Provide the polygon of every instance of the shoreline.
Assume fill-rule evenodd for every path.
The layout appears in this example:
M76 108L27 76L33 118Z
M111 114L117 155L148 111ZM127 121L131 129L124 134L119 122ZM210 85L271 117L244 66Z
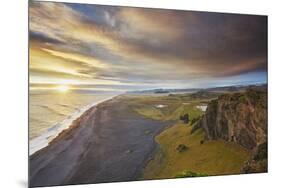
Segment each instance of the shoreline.
M142 168L142 170L140 174L139 175L137 180L154 180L152 179L145 179L144 176L146 166L150 163L150 161L154 160L155 157L157 153L160 149L160 145L159 144L156 140L156 137L162 133L164 131L170 128L175 125L175 122L174 121L170 121L169 120L170 124L164 127L156 133L153 137L153 148L150 153L149 153L147 158L143 161Z
M58 139L56 138L60 136L60 134L66 131L71 128L75 121L82 117L87 111L100 104L107 101L119 96L123 94L118 94L99 101L97 102L92 103L81 108L78 112L74 112L62 121L55 124L49 128L42 134L30 140L29 141L29 145L28 150L29 156L31 156L41 150L49 146L53 140Z
M142 175L144 167L154 154L156 147L155 136L157 135L167 127L171 125L171 122L148 119L138 114L132 110L132 106L129 105L126 97L118 95L111 99L103 102L87 110L80 118L76 119L70 127L64 131L46 147L42 149L30 156L30 186L49 186L79 184L114 182L139 180ZM146 134L149 129L150 133Z

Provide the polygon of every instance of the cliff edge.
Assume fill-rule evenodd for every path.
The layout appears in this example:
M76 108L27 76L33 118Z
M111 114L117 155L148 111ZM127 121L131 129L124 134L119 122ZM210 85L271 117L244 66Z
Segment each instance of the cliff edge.
M212 140L215 139L222 139L228 141L235 142L243 146L248 149L254 149L261 144L267 141L267 90L264 88L260 88L256 87L254 88L250 88L244 92L238 93L223 94L216 99L211 101L208 105L205 115L202 117L198 123L198 127L202 127L205 131L206 139Z

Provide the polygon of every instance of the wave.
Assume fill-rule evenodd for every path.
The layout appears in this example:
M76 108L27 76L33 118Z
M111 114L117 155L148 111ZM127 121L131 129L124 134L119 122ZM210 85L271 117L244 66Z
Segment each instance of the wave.
M76 110L73 114L69 116L61 122L58 122L54 124L54 125L41 135L37 137L36 137L29 142L29 155L31 155L40 150L48 146L50 142L60 134L63 130L67 129L71 126L72 122L78 118L85 112L92 107L97 105L98 104L111 99L116 96L117 95L110 97L88 105Z
M56 104L59 106L70 109L75 109L73 110L79 111L82 109L80 108L72 105L62 104Z
M59 103L56 105L68 108L72 108L72 106L65 104L61 104Z
M66 116L69 114L65 114L56 110L55 109L50 107L51 106L45 105L38 105L41 107L46 109L52 113L56 114L60 116Z
M56 105L67 108L75 109L77 107L72 106L74 105L64 104L59 103Z

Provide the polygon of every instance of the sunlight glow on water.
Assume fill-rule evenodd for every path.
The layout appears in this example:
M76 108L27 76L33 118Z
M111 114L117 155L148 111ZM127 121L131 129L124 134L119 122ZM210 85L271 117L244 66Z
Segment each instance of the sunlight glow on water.
M61 93L55 92L48 93L40 92L31 92L30 96L29 113L29 131L30 149L33 153L37 148L41 148L48 144L48 139L51 138L53 139L59 132L66 128L77 118L84 112L92 106L102 101L104 101L116 95L114 94L99 94L91 93L65 92Z

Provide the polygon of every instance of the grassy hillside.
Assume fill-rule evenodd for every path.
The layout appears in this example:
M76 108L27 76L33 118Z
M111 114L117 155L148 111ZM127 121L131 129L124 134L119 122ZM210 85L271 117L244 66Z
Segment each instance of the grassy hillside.
M157 120L179 120L180 116L185 114L188 113L189 115L190 120L199 116L203 114L203 112L198 108L197 107L198 105L207 104L208 100L191 100L189 96L190 95L172 95L168 96L131 96L130 104L134 106L133 107L134 111L148 118L154 119ZM163 105L165 107L156 107L159 105Z
M200 128L191 134L191 131L195 124L191 125L192 120L201 117L205 112L201 110L198 106L207 104L214 99L213 95L208 98L204 92L204 98L200 98L200 93L196 93L196 98L194 94L171 94L167 96L143 95L132 95L128 97L129 101L128 103L135 112L147 118L164 121L171 121L174 125L160 133L155 139L159 146L154 156L148 163L143 172L143 179L150 179L182 177L188 177L225 174L233 174L240 173L242 167L250 158L252 154L250 150L248 150L237 144L220 140L213 140L209 141L205 140L205 132ZM180 116L189 113L189 123L187 124L180 121Z
M206 141L202 142L204 139L204 133L201 128L192 134L191 133L192 126L187 126L187 125L178 123L166 130L156 137L156 140L159 145L159 148L155 156L148 164L144 170L143 179L147 179L168 178L189 176L190 173L184 174L187 172L192 172L203 176L208 175L231 174L239 173L245 162L249 159L251 155L250 151L236 144L223 141ZM180 153L177 149L180 144L184 145L188 148Z

